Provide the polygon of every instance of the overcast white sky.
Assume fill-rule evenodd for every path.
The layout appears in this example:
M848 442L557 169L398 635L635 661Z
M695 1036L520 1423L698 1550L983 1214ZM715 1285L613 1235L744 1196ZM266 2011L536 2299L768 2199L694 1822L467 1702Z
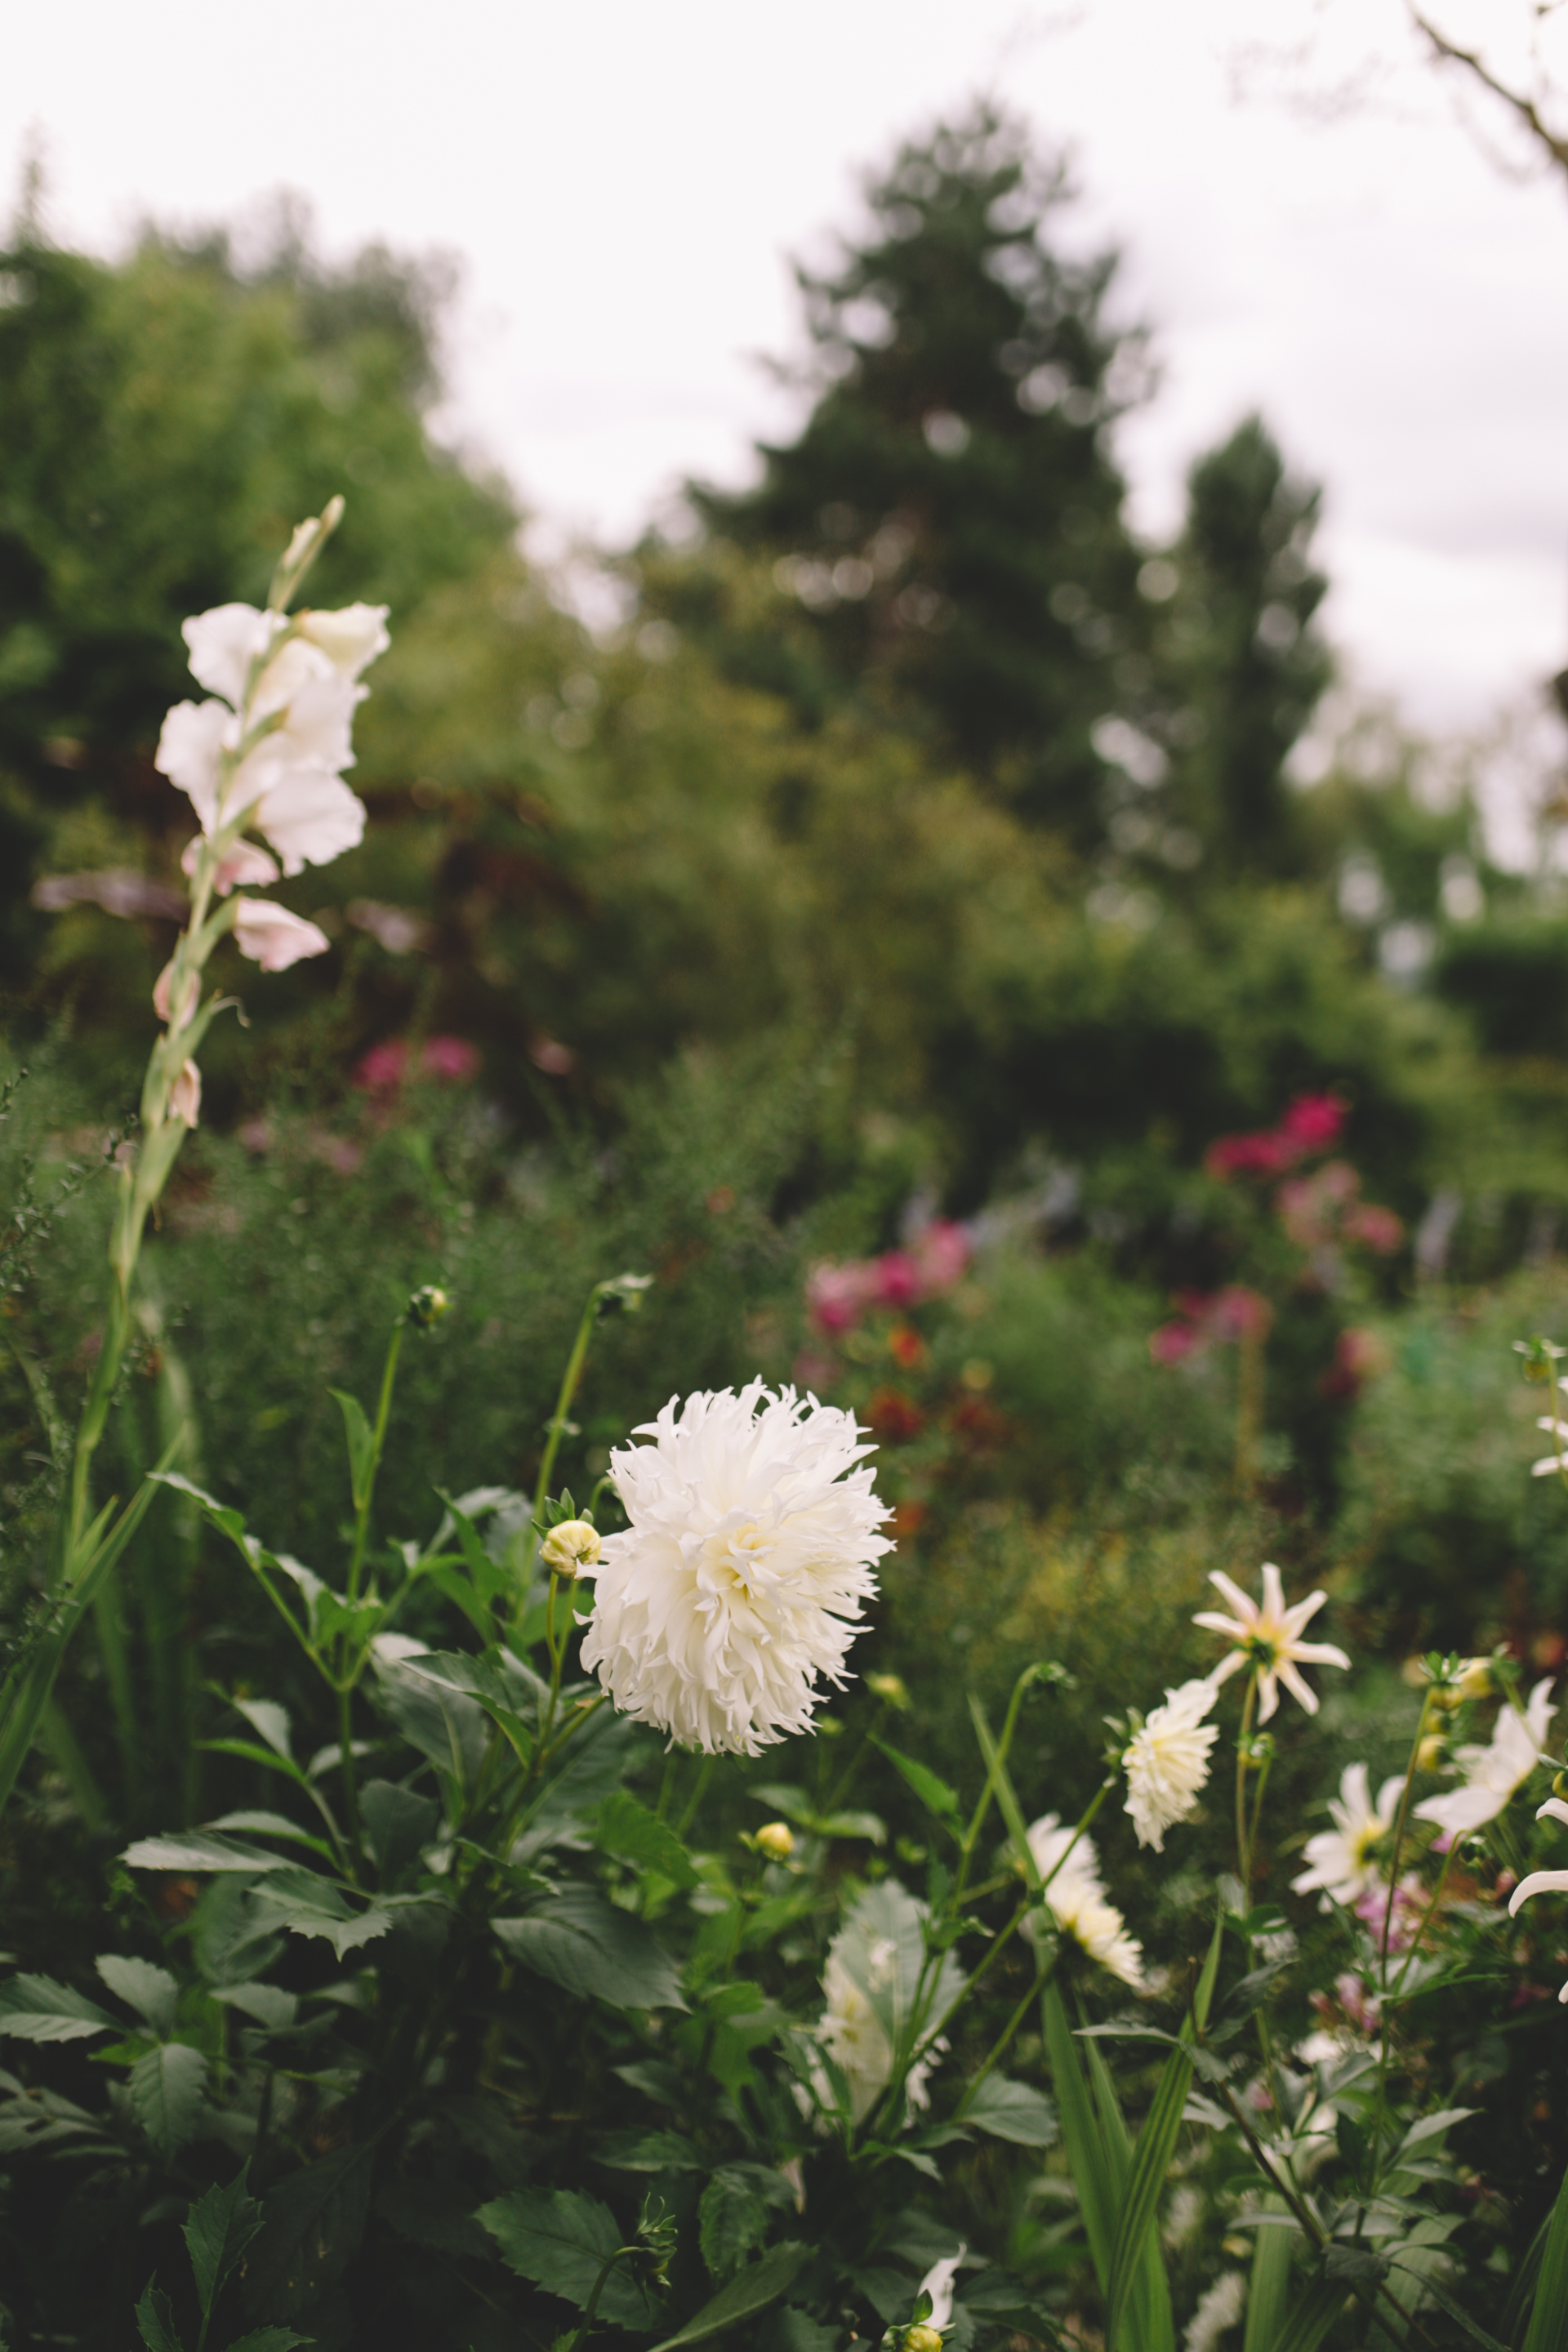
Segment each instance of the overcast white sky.
M330 254L373 236L460 255L466 274L454 331L452 428L498 459L551 524L629 538L684 473L743 479L753 436L789 426L790 406L753 360L800 347L788 260L855 216L858 169L981 88L998 89L1073 156L1085 197L1071 234L1124 247L1123 308L1154 325L1165 378L1153 407L1123 432L1137 523L1152 535L1174 522L1185 463L1258 405L1299 467L1326 483L1331 631L1366 687L1394 693L1418 724L1470 727L1568 661L1568 180L1510 181L1480 150L1477 128L1516 154L1485 105L1464 125L1450 88L1425 68L1395 0L282 0L242 11L199 0L58 0L9 16L0 92L0 168L15 176L30 131L43 140L54 233L112 250L146 212L180 224L237 215L281 185L307 195ZM1435 1L1457 32L1524 17L1521 0ZM1360 99L1347 112L1281 100L1320 98L1353 76Z

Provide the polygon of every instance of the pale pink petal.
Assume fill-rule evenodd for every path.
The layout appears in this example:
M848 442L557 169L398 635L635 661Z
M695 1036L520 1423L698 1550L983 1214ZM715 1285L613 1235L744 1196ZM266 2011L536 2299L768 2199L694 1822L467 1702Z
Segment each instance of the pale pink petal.
M389 647L390 639L384 625L389 608L359 603L333 611L308 611L299 617L300 635L326 654L340 675L356 680L365 667Z
M1516 1916L1522 1904L1538 1894L1568 1892L1568 1870L1538 1872L1529 1874L1513 1892L1509 1906L1510 1916Z
M331 941L318 927L271 902L242 898L237 900L236 939L242 953L258 961L265 971L280 971L300 959L327 951Z
M1279 1676L1309 1714L1316 1714L1319 1705L1318 1696L1300 1676L1292 1660L1285 1658L1279 1661L1278 1669Z
M1243 1643L1249 1638L1250 1629L1243 1623L1214 1612L1196 1612L1192 1621L1195 1625L1222 1634L1237 1643Z
M1264 1619L1278 1624L1284 1617L1285 1606L1280 1572L1274 1563L1264 1563L1262 1570L1263 1598L1260 1614Z
M1209 1580L1231 1605L1243 1623L1249 1626L1256 1623L1259 1613L1256 1603L1222 1571L1210 1571Z
M274 859L257 845L242 840L235 842L220 857L213 882L218 895L226 897L237 886L267 886L279 879L279 870ZM202 844L201 836L193 836L182 855L182 868L189 876L194 877L198 867Z
M1267 1723L1278 1709L1279 1701L1277 1673L1288 1672L1287 1668L1280 1666L1258 1671L1259 1706L1258 1717L1259 1723Z
M358 844L363 837L366 813L363 804L335 772L314 766L287 769L263 792L252 819L278 852L287 876L298 875L306 864L323 865Z
M1323 1643L1291 1643L1291 1656L1299 1662L1319 1664L1331 1664L1348 1670L1351 1663L1347 1655L1334 1645Z
M158 1016L174 1033L187 1026L195 1012L200 991L200 975L194 971L187 973L177 1018L172 1017L172 990L174 967L173 960L163 968L154 984L153 999Z
M1326 1593L1320 1589L1283 1612L1281 1622L1288 1638L1294 1641L1310 1619L1326 1601Z
M170 1109L173 1116L193 1129L198 1123L202 1092L201 1074L195 1060L187 1057L171 1089Z
M1376 1811L1379 1818L1392 1821L1405 1785L1405 1775L1393 1775L1383 1783L1378 1794Z
M216 815L218 772L222 751L232 747L236 721L221 702L210 701L198 705L186 701L174 705L165 715L154 760L157 769L190 797L205 832L213 831Z
M286 625L280 616L238 603L223 605L186 620L181 629L189 650L191 672L210 693L222 696L237 709L243 698L245 683L252 659L266 651L277 632Z

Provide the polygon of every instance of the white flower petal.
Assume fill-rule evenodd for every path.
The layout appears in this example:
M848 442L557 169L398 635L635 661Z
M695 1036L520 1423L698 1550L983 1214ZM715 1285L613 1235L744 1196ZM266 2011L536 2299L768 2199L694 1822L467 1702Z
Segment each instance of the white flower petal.
M223 605L186 620L181 629L189 651L191 671L201 685L238 709L251 662L268 648L276 634L286 625L281 616L238 603Z

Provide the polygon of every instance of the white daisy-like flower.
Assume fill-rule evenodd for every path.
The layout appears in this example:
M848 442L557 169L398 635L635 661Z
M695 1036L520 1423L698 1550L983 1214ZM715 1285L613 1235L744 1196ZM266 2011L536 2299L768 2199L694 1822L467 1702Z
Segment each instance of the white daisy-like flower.
M1510 1916L1516 1916L1523 1903L1542 1893L1568 1893L1568 1870L1533 1872L1524 1878L1514 1891L1510 1901ZM1545 1801L1537 1810L1537 1819L1551 1818L1568 1825L1568 1803L1553 1796ZM1558 1996L1560 2003L1568 2004L1568 1982L1564 1982Z
M1197 1613L1194 1623L1224 1634L1236 1645L1210 1677L1216 1683L1247 1666L1257 1669L1260 1699L1258 1720L1268 1722L1279 1704L1278 1684L1281 1681L1310 1714L1316 1714L1319 1699L1297 1671L1300 1664L1327 1664L1349 1669L1350 1660L1334 1645L1303 1643L1299 1636L1327 1598L1321 1590L1286 1608L1279 1570L1270 1562L1262 1568L1263 1595L1261 1607L1221 1571L1212 1571L1209 1580L1233 1606L1234 1618L1210 1612Z
M692 1748L749 1754L811 1726L819 1677L842 1687L845 1657L876 1582L871 1564L892 1545L879 1530L889 1514L877 1497L853 1413L753 1381L741 1391L699 1392L635 1432L655 1442L615 1450L611 1475L631 1526L603 1539L601 1560L583 1572L596 1579L596 1601L581 1655L619 1709Z
M1091 1959L1131 1986L1143 1988L1142 1947L1127 1933L1124 1917L1106 1897L1098 1856L1090 1840L1062 1824L1054 1812L1032 1823L1026 1832L1031 1853L1045 1886L1045 1903L1059 1933L1070 1937ZM1025 1931L1032 1937L1037 1930L1033 1914L1025 1921Z
M1489 1744L1466 1744L1456 1749L1454 1760L1465 1776L1461 1785L1449 1792L1425 1801L1414 1809L1416 1817L1435 1822L1450 1838L1468 1834L1497 1817L1542 1758L1550 1719L1558 1710L1549 1703L1552 1676L1538 1681L1522 1713L1511 1704L1502 1706Z
M1218 1727L1202 1721L1218 1693L1215 1681L1201 1678L1167 1692L1165 1704L1152 1710L1122 1755L1129 1780L1126 1809L1132 1818L1140 1845L1162 1851L1164 1831L1189 1816L1210 1772L1210 1751L1219 1737Z
M1237 2270L1222 2273L1201 2296L1184 2338L1184 2352L1215 2352L1221 2337L1230 2329L1239 2325L1246 2312L1249 2284L1245 2273Z
M1340 1799L1329 1801L1329 1811L1335 1826L1309 1839L1304 1851L1309 1868L1291 1882L1294 1892L1321 1890L1326 1897L1350 1907L1378 1881L1373 1852L1393 1828L1405 1778L1399 1774L1386 1780L1379 1790L1375 1807L1371 1801L1367 1766L1360 1761L1348 1767L1342 1777Z

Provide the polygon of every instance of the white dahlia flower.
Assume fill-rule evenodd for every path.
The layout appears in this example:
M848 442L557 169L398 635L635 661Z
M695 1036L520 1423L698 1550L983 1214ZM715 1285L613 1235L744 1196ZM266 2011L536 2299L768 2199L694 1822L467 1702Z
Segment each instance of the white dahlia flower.
M1106 1898L1097 1854L1090 1840L1061 1823L1054 1812L1034 1822L1026 1832L1030 1851L1045 1885L1045 1903L1059 1933L1071 1938L1090 1958L1130 1985L1142 1990L1143 1980L1142 1946L1127 1933L1124 1916ZM1032 1938L1037 1927L1033 1913L1024 1923Z
M876 1496L854 1415L786 1389L776 1394L756 1381L741 1391L699 1392L637 1430L655 1442L615 1450L611 1475L631 1526L603 1539L601 1560L582 1572L596 1579L596 1603L581 1654L619 1710L695 1748L751 1754L811 1725L818 1676L843 1686L844 1660L866 1602L878 1590L871 1564L892 1546L878 1530L888 1515Z
M1221 1571L1212 1571L1209 1579L1236 1612L1232 1618L1213 1611L1195 1614L1193 1622L1225 1635L1235 1646L1211 1675L1216 1684L1245 1666L1256 1670L1259 1697L1258 1721L1266 1724L1278 1709L1278 1685L1281 1680L1310 1715L1318 1712L1319 1698L1297 1670L1301 1663L1324 1664L1348 1669L1350 1659L1337 1646L1301 1641L1301 1632L1327 1598L1321 1590L1287 1608L1279 1571L1273 1563L1265 1563L1262 1570L1263 1598L1261 1607Z
M1465 1777L1460 1786L1444 1794L1426 1800L1414 1808L1415 1818L1436 1822L1441 1832L1450 1839L1469 1834L1497 1817L1543 1758L1550 1721L1558 1709L1549 1703L1552 1677L1538 1680L1523 1710L1510 1703L1501 1707L1489 1744L1464 1744L1455 1750L1455 1762Z
M1210 1773L1210 1751L1219 1736L1217 1726L1202 1721L1217 1696L1217 1685L1207 1679L1192 1681L1166 1693L1166 1704L1152 1710L1122 1755L1128 1777L1127 1810L1132 1819L1140 1845L1161 1851L1165 1830L1188 1817Z
M1298 1894L1321 1889L1326 1897L1351 1907L1379 1882L1373 1853L1394 1827L1405 1776L1397 1774L1385 1780L1373 1806L1370 1793L1368 1769L1363 1761L1347 1767L1342 1777L1340 1799L1328 1801L1334 1828L1308 1839L1304 1852L1309 1869L1290 1882Z

